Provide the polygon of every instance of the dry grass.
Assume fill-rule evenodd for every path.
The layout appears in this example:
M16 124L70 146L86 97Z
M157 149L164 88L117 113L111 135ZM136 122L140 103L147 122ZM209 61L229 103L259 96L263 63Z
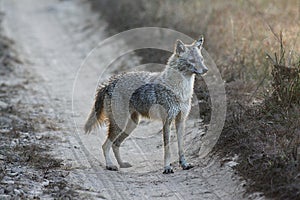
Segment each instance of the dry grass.
M216 150L223 155L227 156L237 154L239 158L236 168L240 175L248 181L247 187L248 191L262 191L267 197L271 197L277 199L299 199L300 195L300 179L299 175L300 169L300 132L299 128L300 120L300 105L295 105L291 108L287 109L280 107L273 101L269 99L262 104L254 107L244 107L242 108L238 105L232 104L229 110L225 126L217 145Z
M102 12L104 18L109 22L109 27L118 32L138 27L147 26L154 26L171 28L182 32L192 37L197 38L200 34L204 34L206 40L205 47L212 56L223 74L223 78L230 82L239 79L246 81L250 79L259 80L265 76L265 69L268 65L265 56L265 52L274 52L277 48L277 43L272 31L276 32L283 31L283 35L285 39L284 44L287 48L296 52L300 52L300 46L294 44L299 44L300 22L300 4L297 0L283 1L268 0L260 1L250 1L245 0L237 1L226 1L216 0L212 1L204 0L179 0L175 1L171 0L162 1L156 0L151 1L141 0L137 1L127 0L112 0L108 1L90 0L94 3L93 8ZM161 57L161 52L156 56ZM110 13L119 13L113 15Z
M263 102L255 106L244 105L232 103L234 97L230 96L229 101L230 102L224 130L218 142L217 148L225 155L236 154L240 154L239 164L236 168L241 176L245 177L249 182L248 187L249 191L263 191L266 196L278 199L299 199L300 195L300 115L300 80L300 57L294 57L294 59L286 55L281 34L279 34L279 41L280 51L275 53L273 58L268 55L272 63L271 71L272 82L269 95L268 93ZM240 102L245 103L245 101Z

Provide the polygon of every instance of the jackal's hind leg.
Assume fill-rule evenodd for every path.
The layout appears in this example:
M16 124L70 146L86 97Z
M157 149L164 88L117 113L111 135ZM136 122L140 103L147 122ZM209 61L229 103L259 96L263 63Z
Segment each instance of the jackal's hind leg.
M105 158L106 164L106 169L114 171L117 171L118 169L118 167L113 164L109 154L111 148L114 142L121 132L120 128L116 125L111 123L109 126L108 131L108 136L106 140L102 146L103 152Z
M139 121L139 117L137 113L133 113L131 116L131 119L129 119L127 124L126 127L125 131L121 133L113 143L113 147L112 145L113 151L114 153L117 161L121 168L128 168L133 166L130 163L122 161L120 154L120 147L121 143L125 140L136 127Z
M112 146L113 151L116 159L121 169L122 168L128 168L133 166L130 163L126 162L125 162L121 159L120 152L120 146L123 141L129 136L128 133L124 132L122 132L120 136L115 140Z

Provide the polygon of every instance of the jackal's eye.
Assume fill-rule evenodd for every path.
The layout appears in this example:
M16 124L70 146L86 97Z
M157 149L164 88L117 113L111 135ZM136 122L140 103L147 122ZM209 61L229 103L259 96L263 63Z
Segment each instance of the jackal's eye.
M196 64L195 63L195 59L191 58L193 59L188 59L187 62L192 65Z
M195 59L189 59L189 62L195 63Z

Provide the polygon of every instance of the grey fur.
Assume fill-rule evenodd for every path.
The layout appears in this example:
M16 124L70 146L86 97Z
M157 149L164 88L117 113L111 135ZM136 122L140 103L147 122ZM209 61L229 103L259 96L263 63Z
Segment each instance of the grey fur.
M94 128L97 123L108 125L108 137L102 147L106 161L106 168L110 170L117 170L118 168L112 164L109 154L110 148L112 147L116 158L120 167L130 167L130 164L121 160L119 150L120 145L130 134L138 124L140 117L144 117L162 120L163 124L164 154L164 173L174 173L170 163L170 151L169 147L170 129L171 123L175 121L177 137L178 138L179 162L183 169L189 169L193 167L191 164L187 163L184 156L183 143L183 135L185 122L191 107L191 99L193 94L194 80L195 74L204 74L207 70L201 52L203 41L202 37L190 45L185 44L179 40L176 42L174 52L169 59L165 70L159 73L139 72L131 72L112 77L108 82L100 86L97 92L94 105L85 126L85 132L88 133Z

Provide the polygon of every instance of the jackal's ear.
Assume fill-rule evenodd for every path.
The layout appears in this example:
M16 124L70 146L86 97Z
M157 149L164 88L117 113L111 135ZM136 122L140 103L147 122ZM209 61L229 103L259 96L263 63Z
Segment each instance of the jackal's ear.
M195 45L199 48L201 48L203 44L204 40L204 39L203 35L201 35L198 40L195 41Z
M181 40L177 40L175 46L175 52L178 56L179 55L184 52L185 52L186 48L184 44Z

